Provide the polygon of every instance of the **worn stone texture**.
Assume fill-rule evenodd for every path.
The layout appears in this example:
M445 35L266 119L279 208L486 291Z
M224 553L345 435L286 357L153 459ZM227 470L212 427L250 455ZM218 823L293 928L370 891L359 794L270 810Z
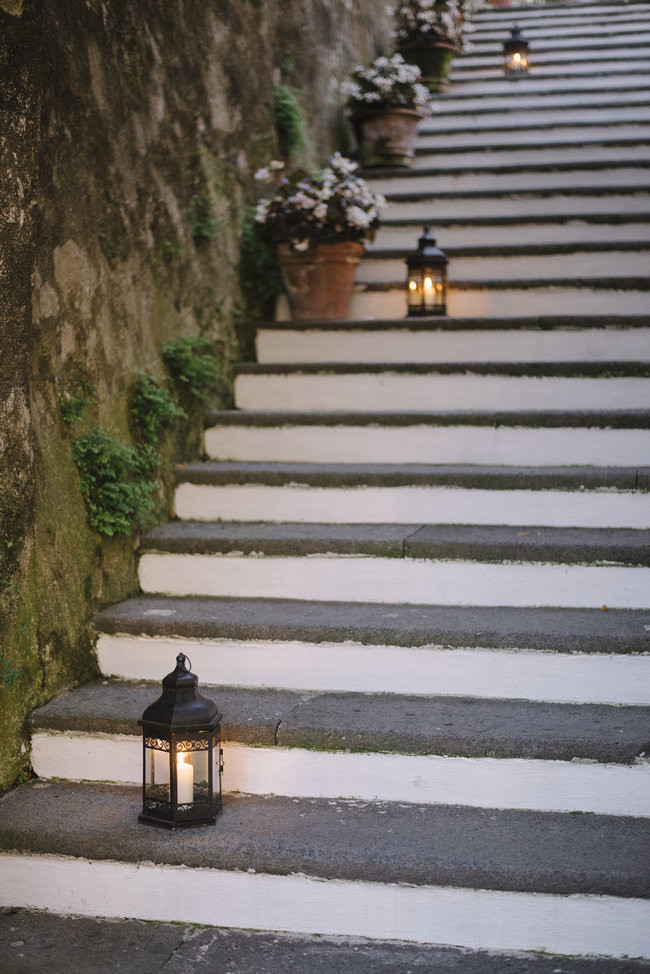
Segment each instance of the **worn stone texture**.
M55 693L96 673L90 620L94 610L137 591L133 539L106 540L88 529L71 443L82 427L61 422L59 400L94 386L97 401L88 408L88 421L129 442L127 391L137 371L162 375L161 345L181 334L204 334L217 340L224 373L238 352L238 325L244 305L239 276L240 237L247 206L254 200L254 171L279 152L273 117L273 89L279 82L299 88L308 115L306 160L320 161L341 142L342 118L335 87L351 67L385 47L388 21L382 0L207 0L180 0L175 3L80 0L1 2L0 10L0 455L0 789L12 785L23 764L25 713ZM192 237L191 223L198 218L197 199L214 222L209 240ZM178 447L199 442L186 432Z

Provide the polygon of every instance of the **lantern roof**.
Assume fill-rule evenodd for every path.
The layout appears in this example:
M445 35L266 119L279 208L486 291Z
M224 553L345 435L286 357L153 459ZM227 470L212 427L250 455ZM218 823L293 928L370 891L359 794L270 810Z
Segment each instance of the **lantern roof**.
M522 35L520 28L516 23L511 30L511 34L510 38L506 39L503 44L503 49L505 54L518 51L527 50L529 45L527 40Z
M177 656L175 669L162 680L162 695L144 711L140 723L153 723L169 725L173 728L186 728L191 726L202 729L216 726L222 717L215 703L198 692L198 677L191 672L191 664L185 655L181 653Z
M447 265L448 259L444 253L436 244L436 240L429 232L429 226L423 226L423 234L418 240L418 249L407 255L406 261L409 269L433 265Z

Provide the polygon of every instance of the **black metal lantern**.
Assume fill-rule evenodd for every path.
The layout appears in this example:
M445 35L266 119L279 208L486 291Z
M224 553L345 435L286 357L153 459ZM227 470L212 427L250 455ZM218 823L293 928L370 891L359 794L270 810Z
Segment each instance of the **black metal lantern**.
M511 31L511 36L503 44L504 70L506 75L513 76L524 74L528 72L530 64L529 53L529 45L521 33L519 26L515 25Z
M145 710L139 723L143 730L143 808L139 822L172 829L214 823L221 811L223 758L220 735L221 716L215 703L198 693L198 678L190 672L191 664L182 652L177 657L175 670L162 680L162 695Z
M408 255L406 259L407 269L407 295L408 317L421 316L446 315L446 274L448 259L441 249L436 246L436 240L429 233L429 228L425 226L423 230L423 236L419 237L417 250Z

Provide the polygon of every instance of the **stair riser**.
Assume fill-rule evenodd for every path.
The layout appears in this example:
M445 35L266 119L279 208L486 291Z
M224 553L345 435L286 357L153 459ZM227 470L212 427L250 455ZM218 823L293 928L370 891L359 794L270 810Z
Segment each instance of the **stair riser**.
M641 900L583 895L566 896L345 881L156 865L149 863L133 864L12 854L0 856L3 876L0 905L80 915L139 919L237 928L323 934L454 945L493 950L540 950L567 955L598 954L617 957L650 955L646 934L650 920L646 904Z
M606 457L609 467L635 467L650 455L650 431L641 430L576 429L551 429L460 427L437 428L424 426L385 428L371 426L347 427L296 426L275 428L226 426L209 428L205 434L206 450L210 458L222 460L334 463L407 463L460 464L471 463L510 466L600 466Z
M571 107L557 108L551 111L540 109L531 109L523 111L510 110L505 118L496 118L488 114L469 114L461 113L457 116L436 111L433 116L425 118L419 124L420 145L426 140L436 139L445 144L461 140L463 145L468 139L472 145L484 134L491 144L493 139L513 140L517 145L523 140L541 137L542 132L551 134L551 141L564 137L564 133L586 126L598 126L603 132L612 131L607 128L610 124L618 126L623 123L636 124L650 122L650 106L642 103L628 105L618 105L575 109Z
M629 5L599 3L593 4L582 3L578 6L557 6L553 11L553 23L559 26L563 25L567 26L586 23L606 24L607 25L637 21L645 23L650 11L650 5L643 3L636 3ZM488 30L502 30L504 26L509 27L519 24L528 28L533 25L544 26L549 25L548 14L539 0L536 4L526 7L518 6L516 10L503 9L483 9L474 14L472 21L478 34Z
M489 606L547 606L597 608L606 605L611 608L646 608L650 589L650 569L637 566L596 566L541 564L508 564L358 556L313 555L308 557L268 557L203 554L146 553L140 558L139 573L142 592L179 596L192 595L255 598L285 598L320 601Z
M436 114L436 118L449 118L453 116L456 124L460 117L464 121L474 112L492 114L492 119L497 114L513 111L527 113L531 110L572 109L582 106L620 105L625 106L648 102L648 86L641 90L634 90L633 86L619 91L611 84L612 91L597 90L593 91L585 90L586 86L580 85L580 90L554 93L524 93L520 86L506 85L504 78L503 93L498 95L457 98L453 96L458 93L455 89L440 102Z
M456 412L474 412L484 410L507 411L520 409L524 403L527 410L638 409L650 408L650 378L568 378L513 376L422 374L404 374L385 372L360 374L294 374L288 375L244 374L237 377L235 384L235 400L237 408L255 410L274 409L304 411L380 411L389 405L393 412L405 411L448 410Z
M272 687L293 690L464 696L569 703L650 705L650 657L586 654L554 654L539 652L373 646L348 641L341 643L270 642L194 639L174 637L116 636L101 634L96 648L102 674L128 680L158 680L166 665L180 652L187 654L203 683L221 686Z
M600 38L592 34L584 39L584 43L576 43L575 38L545 37L534 40L531 34L526 36L531 43L531 63L534 64L534 45L541 51L557 53L563 51L569 54L575 49L602 54L603 61L608 62L611 50L620 49L620 45L609 38ZM491 94L499 91L501 87L521 85L523 92L546 90L544 81L550 86L550 90L571 90L573 86L583 83L580 78L572 78L570 71L550 81L539 76L533 67L529 74L513 78L504 76L500 70L497 80L485 82L485 94ZM501 33L488 38L472 40L472 51L477 56L494 57L495 67L498 71L502 63L502 44L508 35ZM625 80L627 87L637 87L640 79L633 74L634 62L628 62L628 69L589 78L594 88L601 88L608 91L616 87L620 78ZM650 33L632 25L626 38L621 38L621 44L627 40L633 45L631 53L650 44ZM469 91L480 95L482 88L479 82L464 82L456 80L450 93L454 96Z
M585 243L607 242L615 251L617 242L635 242L645 246L650 238L650 223L592 223L575 216L574 220L554 223L527 222L523 215L520 222L500 225L444 226L433 224L437 239L443 250L450 247L511 246L519 241L533 242L537 244L551 244L574 245L578 252ZM409 226L384 226L377 234L374 243L367 248L368 252L387 249L414 250L422 229L422 221L414 219ZM391 206L391 218L397 218L396 211L399 203ZM508 268L512 258L508 257ZM453 258L455 267L457 258Z
M650 57L650 46L636 46L632 49L621 47L602 51L602 60L597 60L600 50L595 53L593 48L552 50L547 46L535 52L534 59L534 70L536 75L543 75L545 71L571 74L575 71L586 70L595 71L598 66L609 72L613 72L630 69L630 57L634 57L634 64L637 65L639 60ZM503 68L499 49L495 46L491 53L470 54L454 60L451 78L451 82L460 81L478 71L493 72ZM507 30L502 33L504 40L507 35ZM645 26L642 20L640 26Z
M503 216L504 208L508 215L520 217L523 223L531 217L542 216L573 217L578 220L584 214L647 212L650 205L650 195L646 192L619 194L614 190L605 190L603 195L571 195L570 190L549 196L530 194L522 198L509 196L506 188L504 196L492 198L488 196L437 198L428 196L412 201L393 199L384 213L387 219L411 220L416 224L428 223L435 228L437 220L444 219L466 218L470 212L475 218ZM418 234L414 234L408 249L415 249ZM650 185L650 179L645 179L643 185ZM534 234L530 239L535 240Z
M537 52L531 65L529 76L539 80L553 81L563 83L572 80L578 85L605 72L612 79L622 75L628 76L631 68L637 69L641 73L647 73L650 66L650 61L647 56L647 48L634 46L632 57L625 62L612 57L611 50L601 49L603 61L596 64L594 60L594 51L582 51L587 56L581 61L570 63L570 58L573 52L570 48L557 53L550 49ZM494 48L490 49L486 47L482 55L478 55L477 59L480 63L474 68L464 65L456 65L450 77L451 84L461 92L464 85L470 83L475 84L480 82L490 84L504 76L502 50ZM520 76L506 79L513 84L519 83ZM558 63L558 56L561 52L564 56L564 60ZM587 60L590 54L592 60Z
M524 809L643 816L650 816L650 765L623 765L531 760L313 751L295 748L245 746L226 743L224 747L224 791L332 799L345 798L366 801L394 801L420 804L443 804L485 808ZM33 737L33 768L40 777L137 784L142 782L142 741L140 737L37 732Z
M645 142L635 145L616 146L596 145L549 147L518 148L513 147L477 149L473 151L456 152L434 147L428 152L416 154L411 168L416 171L430 168L445 169L462 172L467 169L488 165L496 167L517 165L529 166L558 164L564 166L570 164L576 167L591 163L617 163L623 155L628 164L632 165L636 162L642 165L650 156L645 132ZM525 141L525 136L519 140Z
M348 329L336 331L321 330L259 329L257 336L257 354L259 362L265 364L288 363L349 362L364 363L471 363L479 361L509 362L614 361L650 361L650 328L562 330L493 330L443 331L432 327L430 331L408 331L408 322L396 322L395 330L355 330L353 325Z
M517 191L537 192L543 190L563 190L568 187L591 188L637 188L647 186L650 180L650 169L641 165L635 166L633 162L625 167L609 167L606 163L602 168L586 169L574 168L567 170L483 172L466 172L462 166L457 173L427 175L416 170L410 170L403 174L387 177L373 177L370 181L373 190L388 196L397 193L419 193L431 195L454 192L485 192L498 191L506 193ZM386 217L397 218L402 216L391 208L385 211ZM489 164L489 160L484 157L482 165ZM466 205L465 216L469 212Z
M558 283L540 286L522 284L490 289L489 282L484 288L478 281L475 288L455 288L453 283L448 287L447 310L450 317L525 317L529 315L615 315L624 312L631 315L647 315L650 298L650 291L643 291L566 286ZM406 298L404 289L371 290L363 291L360 284L350 304L350 314L355 320L396 318L403 319L406 314ZM282 299L278 304L278 320L289 320L288 305ZM566 270L572 273L572 264L567 261ZM503 271L508 266L504 260Z
M310 486L225 485L219 486L184 483L177 488L175 496L175 514L182 520L266 521L310 523L453 524L534 525L538 527L631 528L650 529L650 495L633 493L512 490L490 490L435 487L373 487L321 488Z

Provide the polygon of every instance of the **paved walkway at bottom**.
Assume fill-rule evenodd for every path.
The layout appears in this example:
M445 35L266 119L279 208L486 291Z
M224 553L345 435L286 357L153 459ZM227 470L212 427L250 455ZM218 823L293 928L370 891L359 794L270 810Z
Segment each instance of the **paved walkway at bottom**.
M581 959L525 954L495 954L390 942L382 944L360 940L289 936L186 926L182 924L62 917L24 910L0 910L0 969L3 974L463 974L649 974L650 962L603 959Z

